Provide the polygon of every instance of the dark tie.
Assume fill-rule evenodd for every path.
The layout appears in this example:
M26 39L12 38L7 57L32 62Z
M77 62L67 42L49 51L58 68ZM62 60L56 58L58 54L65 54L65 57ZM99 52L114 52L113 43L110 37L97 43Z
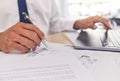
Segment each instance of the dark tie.
M22 14L24 12L28 13L26 14L29 15L28 12L27 7L26 0L18 0L18 4L19 14L20 23L21 22L27 23Z

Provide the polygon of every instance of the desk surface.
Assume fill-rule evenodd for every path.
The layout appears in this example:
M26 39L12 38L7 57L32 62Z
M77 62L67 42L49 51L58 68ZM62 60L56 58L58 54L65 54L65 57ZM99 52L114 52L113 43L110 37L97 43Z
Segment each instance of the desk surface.
M46 39L48 42L59 43L70 45L72 45L73 44L71 40L69 40L69 39L65 34L64 32L55 34L51 35L48 35Z

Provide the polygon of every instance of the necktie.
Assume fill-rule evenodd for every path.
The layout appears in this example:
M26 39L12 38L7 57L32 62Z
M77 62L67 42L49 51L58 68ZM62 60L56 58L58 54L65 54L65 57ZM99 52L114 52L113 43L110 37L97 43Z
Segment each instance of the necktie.
M28 13L26 14L29 15L28 12L27 7L26 0L18 0L18 3L19 15L20 22L28 23L27 22L24 18L22 14L24 12Z

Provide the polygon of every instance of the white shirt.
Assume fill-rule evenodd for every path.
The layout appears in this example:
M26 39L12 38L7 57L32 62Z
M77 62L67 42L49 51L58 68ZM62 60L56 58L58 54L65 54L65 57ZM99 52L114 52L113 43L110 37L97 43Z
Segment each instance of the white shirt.
M64 19L64 18L60 16L60 11L57 6L55 0L27 0L27 6L29 14L29 15L31 18L34 24L38 27L46 34L47 34L50 32L48 31L53 32L59 32L65 30L72 29L73 27L74 21L68 20L69 19ZM18 22L19 22L19 14L17 0L1 0L0 9L0 32L3 32L4 31Z

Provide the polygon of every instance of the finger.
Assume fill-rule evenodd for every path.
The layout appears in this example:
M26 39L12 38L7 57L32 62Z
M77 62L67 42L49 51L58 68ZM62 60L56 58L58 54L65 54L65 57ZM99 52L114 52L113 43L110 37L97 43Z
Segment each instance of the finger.
M97 29L96 28L98 27L96 26L95 26L94 22L90 22L88 23L87 24L87 28Z
M44 34L39 28L31 24L24 24L22 25L24 29L30 30L36 32L40 39L41 37L43 39L45 35Z
M14 42L10 43L12 44L11 48L10 46L9 49L5 50L2 50L6 53L9 53L15 51L15 50L20 51L24 53L26 53L30 51L30 49L24 46L19 44L20 43Z
M111 29L111 26L108 19L98 16L95 16L93 19L93 21L94 23L99 22L103 23L106 29Z
M17 37L13 38L14 43L15 42L19 42L18 43L28 48L32 48L32 50L35 50L37 46L38 45L34 42L28 39L17 34L15 36Z
M92 29L96 29L98 27L95 25L93 25Z
M111 26L109 22L105 22L107 23L104 23L104 25L107 29L111 29Z
M102 20L101 18L101 23L103 23L106 28L107 29L111 29L111 26L108 20L103 18Z
M23 37L29 40L32 40L35 44L39 46L40 44L40 39L36 33L30 30L22 29L22 28L18 30L20 31L16 30L18 31L14 30L15 33L17 33Z
M14 42L13 45L14 49L12 50L17 50L22 52L25 53L29 52L30 50L30 49L16 42Z

